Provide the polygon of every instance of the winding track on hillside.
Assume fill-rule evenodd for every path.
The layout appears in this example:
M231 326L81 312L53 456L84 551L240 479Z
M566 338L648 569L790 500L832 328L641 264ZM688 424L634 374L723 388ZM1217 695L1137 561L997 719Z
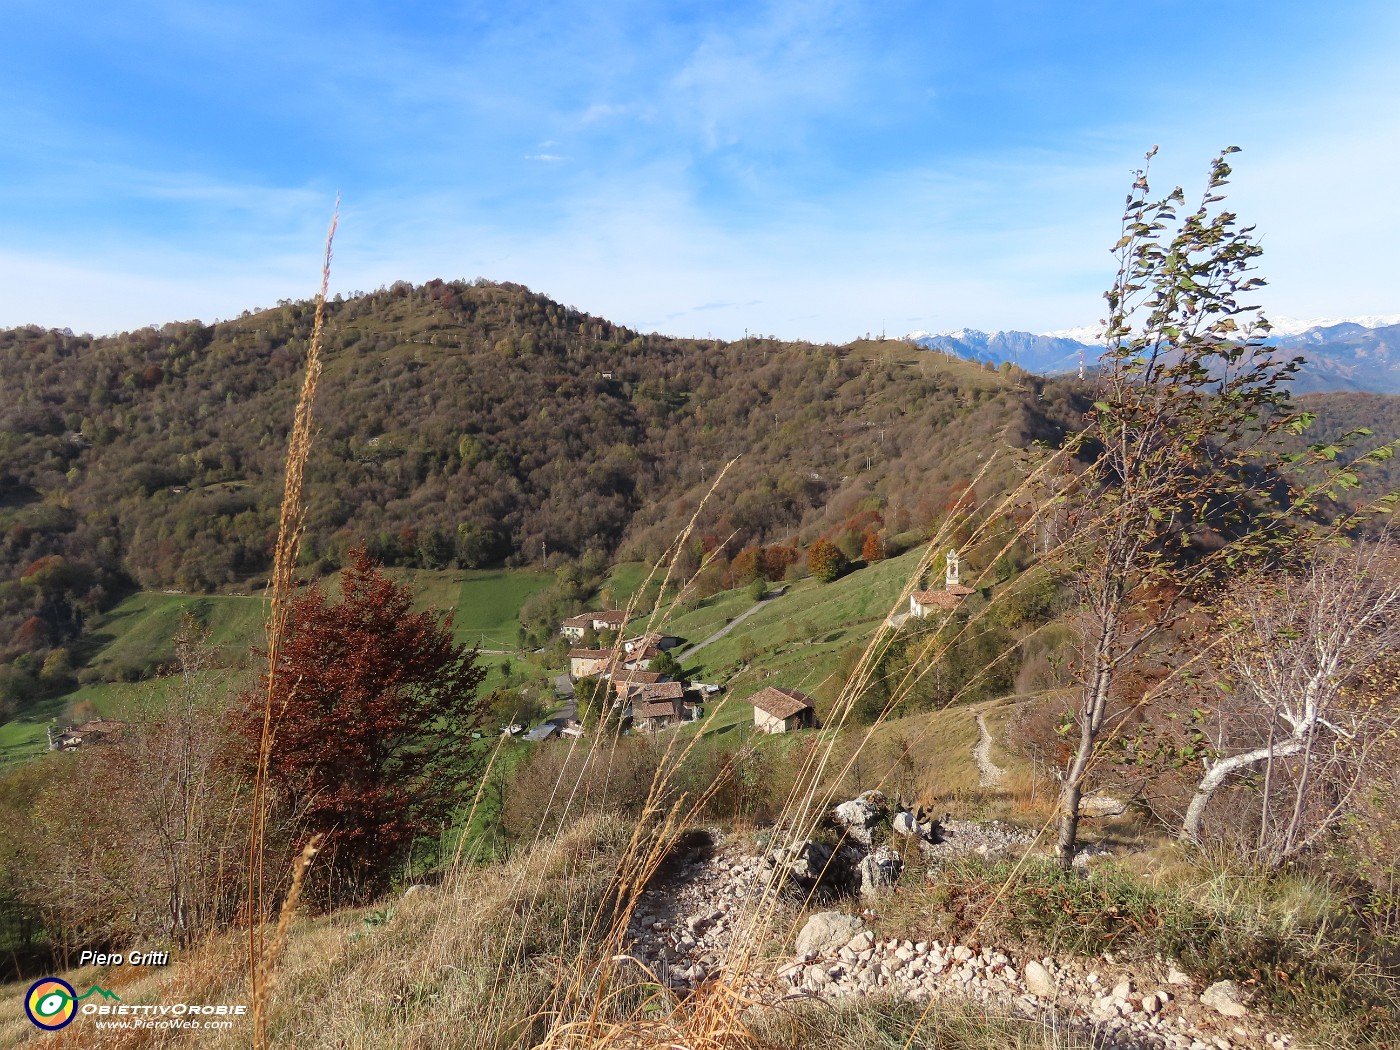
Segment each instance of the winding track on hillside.
M782 596L786 592L786 587L772 592L730 621L727 625L691 647L678 657L679 661L684 662L701 649L725 636L746 619L768 603Z
M974 749L974 756L979 772L979 782L984 787L997 785L1006 777L1006 770L996 765L991 758L992 739L983 712L979 709L973 709L979 733L979 740Z

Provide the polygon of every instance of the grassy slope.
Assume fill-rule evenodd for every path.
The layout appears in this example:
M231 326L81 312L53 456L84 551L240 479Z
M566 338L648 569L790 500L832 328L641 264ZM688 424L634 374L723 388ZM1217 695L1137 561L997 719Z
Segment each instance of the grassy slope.
M173 639L179 627L182 614L188 610L209 628L211 644L224 650L221 662L230 665L237 664L262 626L263 607L261 598L237 596L192 596L142 592L126 598L102 617L89 636L96 648L88 664L105 676L125 667L141 668L168 663L174 659Z
M550 584L554 577L548 572L525 570L453 570L391 569L384 570L395 582L408 585L417 597L416 609L433 609L453 612L454 638L460 643L479 644L486 649L514 649L517 643L518 611L527 599Z
M905 584L918 565L922 547L903 555L867 566L827 585L810 578L789 585L784 596L771 600L729 634L698 652L687 664L687 670L700 680L725 682L731 694L742 699L768 685L781 685L808 691L820 701L830 701L837 685L830 680L843 650L853 645L863 647L890 611ZM713 596L694 611L675 618L669 628L697 642L754 604L744 589ZM746 667L742 655L747 645L758 653L751 666Z
M116 677L122 668L154 668L174 661L173 637L187 608L210 628L210 641L218 650L214 663L227 671L247 668L249 649L262 643L263 603L259 596L193 596L144 591L128 597L103 616L91 632L88 664L104 676ZM455 640L491 648L513 648L516 643L517 612L526 599L552 582L552 574L525 570L428 571L390 569L387 574L413 588L419 609L453 610ZM137 682L95 682L30 707L23 716L0 724L0 765L26 759L44 749L48 722L70 718L75 707L88 701L99 715L135 719L164 707L170 687L160 679ZM244 674L213 673L210 679L231 694L243 683ZM484 657L482 663L492 671L483 691L502 684L498 658ZM334 591L334 578L327 583Z

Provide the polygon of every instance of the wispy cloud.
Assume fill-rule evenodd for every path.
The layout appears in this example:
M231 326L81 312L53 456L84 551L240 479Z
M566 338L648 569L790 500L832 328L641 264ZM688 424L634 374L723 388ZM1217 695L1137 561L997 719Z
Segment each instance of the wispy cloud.
M0 273L13 293L0 300L0 325L30 321L106 330L168 317L219 316L309 291L330 202L343 189L346 201L334 281L346 290L438 276L508 278L632 325L735 336L745 329L832 340L887 326L1066 328L1098 317L1122 196L1145 147L1161 142L1156 182L1199 187L1208 157L1231 141L1245 146L1230 200L1265 236L1266 306L1293 316L1400 310L1395 243L1400 225L1389 184L1400 154L1400 88L1391 53L1400 11L1373 0L1318 16L1303 0L1280 0L1267 23L1228 7L1213 13L1212 31L1223 46L1244 39L1209 106L1182 103L1196 88L1171 72L1124 93L1115 70L1089 60L1143 29L1166 8L1149 1L1109 23L1094 9L959 9L899 0L880 5L789 0L677 7L626 0L591 7L437 8L429 19L386 6L354 6L327 22L313 8L143 0L121 11L83 1L10 15L15 47L0 70L0 133L13 145L0 172Z

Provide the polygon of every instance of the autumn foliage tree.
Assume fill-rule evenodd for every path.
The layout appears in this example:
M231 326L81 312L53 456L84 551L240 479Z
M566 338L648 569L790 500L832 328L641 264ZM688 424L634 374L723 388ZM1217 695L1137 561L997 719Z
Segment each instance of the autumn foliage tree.
M381 890L416 838L437 832L462 798L474 789L478 747L471 737L483 718L476 692L486 672L477 666L477 651L453 643L450 620L430 611L414 613L412 592L387 578L362 548L351 552L341 578L341 600L334 603L317 587L292 601L288 634L282 645L273 704L275 736L268 769L276 805L299 815L304 836L322 833L338 893L361 899ZM254 690L243 697L240 729L254 754L261 729L264 693Z
M878 533L872 531L865 534L861 555L862 559L869 564L884 559L886 554L884 546Z
M807 551L807 561L808 567L813 576L824 583L833 581L845 571L848 565L846 557L836 545L825 539L819 539Z

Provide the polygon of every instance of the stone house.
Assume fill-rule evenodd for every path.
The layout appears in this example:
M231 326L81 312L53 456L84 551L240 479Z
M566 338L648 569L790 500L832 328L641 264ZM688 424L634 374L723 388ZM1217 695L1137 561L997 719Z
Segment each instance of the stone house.
M52 727L49 732L49 750L72 751L85 747L107 743L119 737L126 726L125 722L109 719L95 719L75 727L70 726L57 733Z
M579 640L590 629L596 632L606 631L620 631L627 621L627 613L622 610L604 610L583 613L566 619L561 623L560 634L573 640Z
M641 729L653 731L684 722L685 718L683 701L684 691L680 682L661 682L641 687L632 703L634 725Z
M754 723L756 728L767 733L784 733L803 728L812 728L815 724L815 713L812 699L799 691L782 687L769 686L754 695L747 701L754 706Z
M569 674L575 679L587 677L604 672L611 660L613 655L612 651L607 649L596 649L576 648L569 651Z

